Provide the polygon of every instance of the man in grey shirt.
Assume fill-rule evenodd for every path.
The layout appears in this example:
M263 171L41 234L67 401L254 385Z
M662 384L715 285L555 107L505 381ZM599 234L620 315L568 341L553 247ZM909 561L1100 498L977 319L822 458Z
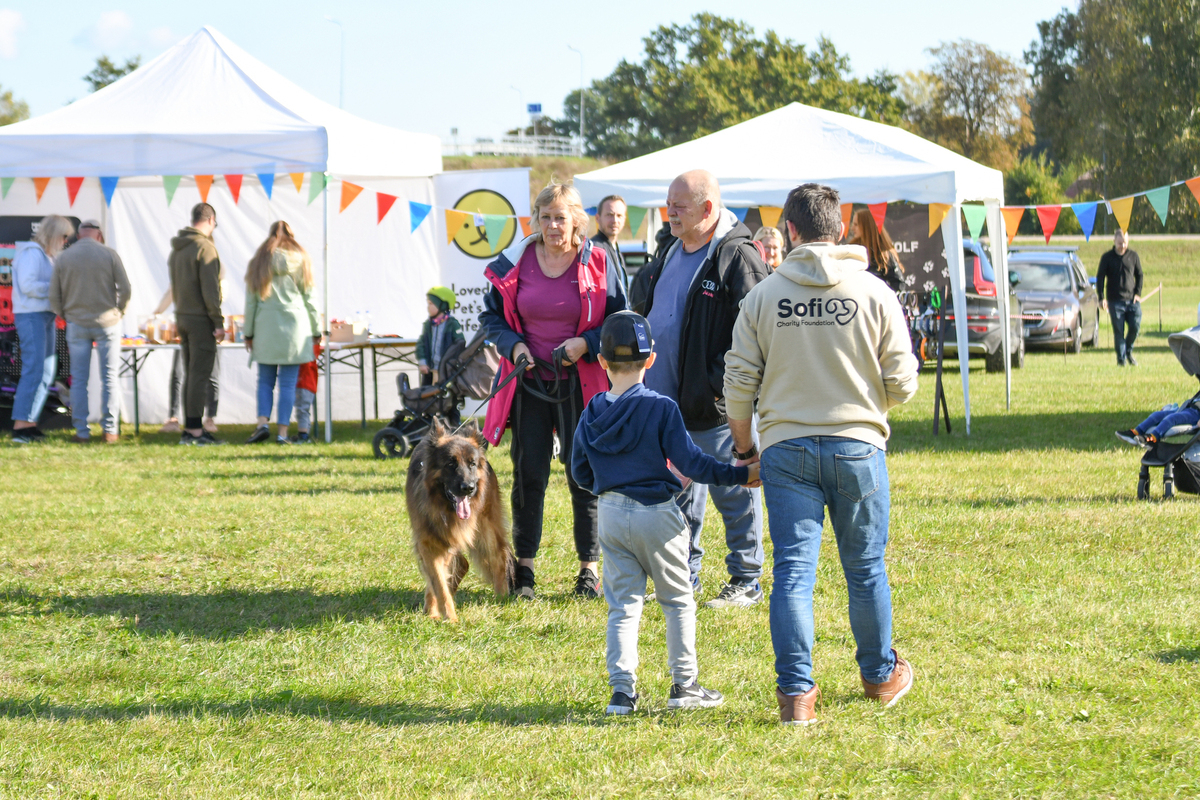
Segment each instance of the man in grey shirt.
M56 260L50 288L50 303L53 311L66 320L71 376L71 409L76 432L71 441L81 443L90 442L88 389L93 343L99 355L102 386L102 428L105 443L117 443L120 400L118 384L123 315L130 299L130 285L122 262L116 251L102 244L103 236L98 221L86 220L80 226L76 243L62 252Z

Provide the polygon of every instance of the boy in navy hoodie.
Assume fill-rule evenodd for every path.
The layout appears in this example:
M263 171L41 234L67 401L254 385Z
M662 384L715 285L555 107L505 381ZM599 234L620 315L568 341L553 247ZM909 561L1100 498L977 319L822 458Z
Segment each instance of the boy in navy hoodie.
M629 311L610 315L602 327L599 363L607 370L612 390L595 396L584 411L575 434L571 468L576 482L599 497L599 538L604 557L603 588L609 611L607 630L607 664L613 693L605 713L623 715L636 710L637 639L648 576L654 579L656 596L666 618L668 660L673 680L667 708L711 707L724 703L722 694L699 685L695 644L695 604L688 563L690 530L672 497L684 488L681 476L707 484L742 485L758 481L758 464L736 466L720 463L695 446L685 428L679 408L673 400L646 389L641 379L655 361L649 324L644 317Z

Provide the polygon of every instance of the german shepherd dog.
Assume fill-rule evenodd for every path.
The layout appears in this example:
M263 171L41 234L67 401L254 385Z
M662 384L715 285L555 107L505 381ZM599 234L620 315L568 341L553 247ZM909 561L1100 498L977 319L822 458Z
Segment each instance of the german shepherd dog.
M468 555L499 598L508 595L513 568L513 554L497 478L486 458L485 443L473 419L463 427L462 434L449 434L440 420L436 418L428 433L413 450L407 475L406 496L415 553L426 582L423 611L431 618L458 622L453 596L469 568Z

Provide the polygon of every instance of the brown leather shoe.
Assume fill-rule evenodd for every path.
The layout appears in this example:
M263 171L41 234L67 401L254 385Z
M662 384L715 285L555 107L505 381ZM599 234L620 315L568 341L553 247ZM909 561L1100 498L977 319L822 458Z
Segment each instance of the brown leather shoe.
M912 686L914 674L910 664L893 649L892 653L895 658L895 666L889 678L882 683L874 684L862 679L865 697L870 700L877 700L887 708L892 706L902 698Z
M780 711L780 718L781 724L806 726L816 723L815 707L820 695L819 687L815 685L809 691L799 695L793 696L785 694L777 688L776 695Z
M104 435L104 442L107 444L115 444L119 442L119 434L106 432Z

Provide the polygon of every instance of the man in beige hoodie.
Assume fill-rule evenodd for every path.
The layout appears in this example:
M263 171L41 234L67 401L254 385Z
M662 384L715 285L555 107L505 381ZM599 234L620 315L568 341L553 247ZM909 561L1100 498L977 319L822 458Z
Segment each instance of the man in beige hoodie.
M903 312L893 291L866 271L868 255L860 245L837 246L843 233L837 192L829 187L806 183L790 192L784 212L793 249L777 270L745 297L734 330L732 348L726 356L724 392L738 464L758 459L750 425L757 400L763 484L774 554L774 584L770 601L770 625L776 658L777 696L782 723L813 723L819 691L812 677L813 617L812 600L825 508L829 511L848 588L850 624L857 644L856 656L866 697L890 707L912 686L913 670L891 647L891 601L884 556L888 535L890 496L885 454L888 410L911 399L917 388L917 369Z

